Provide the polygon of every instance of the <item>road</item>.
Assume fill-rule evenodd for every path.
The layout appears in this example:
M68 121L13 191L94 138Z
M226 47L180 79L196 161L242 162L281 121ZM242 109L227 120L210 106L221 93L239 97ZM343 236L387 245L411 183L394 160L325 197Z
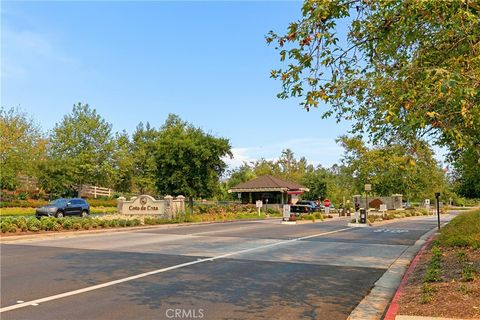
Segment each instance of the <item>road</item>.
M417 217L368 228L347 228L345 220L295 225L283 225L277 220L269 220L182 226L163 226L147 229L8 243L1 243L1 319L213 319L345 319L393 262L422 235L436 226L436 217Z

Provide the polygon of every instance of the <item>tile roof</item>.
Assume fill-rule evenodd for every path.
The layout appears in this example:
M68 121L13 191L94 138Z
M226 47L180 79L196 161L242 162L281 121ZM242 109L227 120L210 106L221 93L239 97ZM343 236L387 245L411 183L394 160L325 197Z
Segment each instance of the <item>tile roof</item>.
M239 189L279 189L296 190L308 190L307 188L299 184L292 182L283 180L269 175L264 175L266 176L261 176L257 178L237 185L233 187L228 191L233 192Z

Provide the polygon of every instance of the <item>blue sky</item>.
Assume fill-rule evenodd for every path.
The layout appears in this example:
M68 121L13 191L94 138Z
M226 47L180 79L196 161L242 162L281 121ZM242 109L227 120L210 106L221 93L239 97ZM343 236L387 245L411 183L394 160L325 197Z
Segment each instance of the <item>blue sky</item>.
M348 123L337 124L333 119L321 120L321 110L303 111L295 100L280 100L275 97L281 84L269 78L270 70L279 66L277 51L265 44L264 37L269 30L284 31L290 22L300 18L301 1L285 2L94 2L2 2L1 7L1 103L4 108L18 107L28 113L46 130L50 130L77 102L88 103L117 130L132 133L140 121L147 122L158 128L170 113L176 113L183 119L216 135L230 139L235 158L228 163L234 167L246 161L277 158L285 147L292 149L297 157L305 156L311 163L329 166L339 161L342 151L334 139L348 130Z

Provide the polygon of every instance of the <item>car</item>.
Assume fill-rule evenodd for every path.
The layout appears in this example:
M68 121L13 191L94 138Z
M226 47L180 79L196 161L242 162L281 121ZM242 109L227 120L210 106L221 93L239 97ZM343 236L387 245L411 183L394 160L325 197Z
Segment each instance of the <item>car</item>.
M60 198L50 202L48 205L40 207L36 209L36 217L40 218L43 216L51 217L55 217L59 218L67 216L76 215L83 217L87 217L90 212L90 206L86 200L81 198Z
M291 205L291 212L296 213L296 215L305 214L310 214L315 211L319 211L315 201L303 200L299 200L301 201L297 201L294 205Z

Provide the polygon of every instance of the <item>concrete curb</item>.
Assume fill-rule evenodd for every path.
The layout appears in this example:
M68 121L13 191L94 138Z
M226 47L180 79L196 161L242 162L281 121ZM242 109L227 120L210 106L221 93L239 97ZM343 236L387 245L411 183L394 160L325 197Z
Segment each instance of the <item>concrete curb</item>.
M385 315L384 320L395 320L395 316L397 315L399 309L398 300L400 296L404 289L404 288L408 281L417 265L420 258L424 253L427 246L433 239L435 234L431 234L422 246L418 253L417 253L402 279L400 284L387 310Z
M426 233L411 246L406 249L399 258L397 258L379 280L375 283L373 288L370 292L357 306L351 313L347 319L348 320L356 320L360 319L365 320L376 320L381 319L389 303L396 292L399 285L410 263L430 236L436 232L437 228L434 228Z

